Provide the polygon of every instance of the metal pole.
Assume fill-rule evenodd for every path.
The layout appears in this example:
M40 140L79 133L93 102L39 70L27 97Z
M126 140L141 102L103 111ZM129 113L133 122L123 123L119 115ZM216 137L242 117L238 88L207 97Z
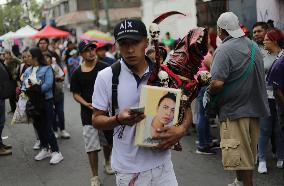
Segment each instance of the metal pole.
M100 24L99 26L99 5L98 0L93 0L94 9L94 13L95 17L94 23L97 28L99 28Z
M28 21L30 26L31 25L32 27L31 22L29 10L28 1L26 1L25 4L27 11Z
M109 11L109 5L108 0L105 0L103 1L104 3L105 16L107 24L106 26L106 30L109 31L110 27Z
M46 26L50 24L49 22L50 22L49 18L50 4L50 0L44 0L43 4L44 6L44 11L46 23Z

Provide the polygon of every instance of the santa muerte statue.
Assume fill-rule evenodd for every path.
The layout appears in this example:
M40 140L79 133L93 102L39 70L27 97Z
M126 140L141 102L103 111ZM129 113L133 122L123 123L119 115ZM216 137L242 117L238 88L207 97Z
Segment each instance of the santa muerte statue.
M185 113L188 107L190 107L192 100L196 97L197 93L198 82L194 79L194 75L197 74L199 68L204 57L207 53L208 49L207 44L208 43L207 30L204 28L198 27L190 30L186 36L180 40L175 49L169 60L166 64L161 64L160 59L159 40L160 30L158 24L168 17L172 15L180 14L186 16L179 12L175 11L171 11L165 13L161 15L153 21L149 28L149 32L151 37L152 42L154 46L156 55L155 56L156 61L154 69L148 81L148 85L180 89L182 90L182 96L177 126L181 124L184 118ZM181 151L182 148L179 142L174 146L174 150Z

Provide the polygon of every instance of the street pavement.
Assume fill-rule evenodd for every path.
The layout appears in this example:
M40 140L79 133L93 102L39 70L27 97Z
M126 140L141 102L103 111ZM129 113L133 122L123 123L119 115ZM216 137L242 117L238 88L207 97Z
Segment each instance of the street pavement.
M13 146L13 152L12 156L0 157L0 186L89 186L90 182L91 172L86 154L84 151L84 145L82 135L82 127L80 119L80 106L74 101L70 92L66 90L65 99L65 106L66 128L71 134L71 139L58 139L59 147L65 159L58 165L49 165L49 158L38 162L33 159L38 152L32 149L35 141L35 135L32 125L9 125L12 116L7 116L6 126L2 137L9 136L4 142ZM233 172L224 171L222 167L220 152L219 150L217 155L199 155L195 153L195 146L196 134L191 130L190 135L182 138L183 152L172 152L172 158L177 178L180 186L225 186L233 181L235 177ZM269 174L261 175L255 171L254 177L255 185L260 186L284 186L282 175L284 171L276 168L276 163L270 155L268 161L268 168ZM107 175L103 172L102 160L103 160L102 152L100 152L99 174L102 180L104 186L115 186L115 177ZM218 135L218 129L213 129L213 134ZM6 103L6 111L10 110L8 102Z

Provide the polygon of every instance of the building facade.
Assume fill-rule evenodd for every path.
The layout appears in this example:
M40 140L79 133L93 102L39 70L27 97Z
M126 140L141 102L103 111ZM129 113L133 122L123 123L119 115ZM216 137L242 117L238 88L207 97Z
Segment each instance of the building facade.
M216 22L221 13L227 11L231 11L235 13L239 18L240 22L244 25L250 30L251 30L254 23L258 21L263 21L267 22L269 19L274 21L274 26L284 30L284 0L251 0L247 1L241 0L196 0L197 14L197 24L200 26L216 26Z
M81 34L88 30L93 29L99 29L104 31L112 31L113 26L120 20L127 17L137 17L141 18L142 12L140 8L141 4L140 0L96 0L98 8L98 17L95 16L95 0L54 0L50 2L48 16L50 20L54 20L56 26L68 29L72 31L72 32L78 39ZM109 30L107 30L107 22L106 9L108 10L109 24L110 25ZM99 28L95 24L96 19L99 23Z
M181 38L185 36L188 32L192 28L196 27L197 23L196 14L196 9L195 0L142 0L142 6L143 14L142 19L148 29L153 20L157 17L163 13L170 11L178 11L184 14L185 14L185 16L181 15L174 15L167 18L162 22L158 25L161 31L161 37L165 36L165 32L170 32L171 36L175 39Z

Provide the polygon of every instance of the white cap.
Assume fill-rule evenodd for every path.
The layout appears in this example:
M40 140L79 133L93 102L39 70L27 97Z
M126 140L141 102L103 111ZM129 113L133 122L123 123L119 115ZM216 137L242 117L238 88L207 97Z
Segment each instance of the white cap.
M217 21L217 26L227 31L229 35L235 38L238 38L244 36L245 34L242 30L239 24L239 21L237 16L232 12L226 12L221 14Z

